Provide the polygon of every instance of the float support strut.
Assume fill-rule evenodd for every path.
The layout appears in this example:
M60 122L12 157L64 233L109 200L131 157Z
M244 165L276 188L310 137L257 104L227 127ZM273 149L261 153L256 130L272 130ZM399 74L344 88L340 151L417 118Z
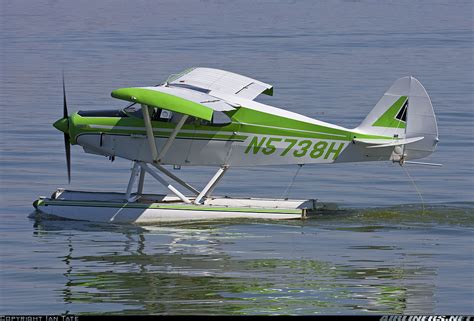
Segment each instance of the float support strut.
M137 195L142 195L143 193L144 181L145 175L145 171L140 165L139 183L138 181Z
M183 202L187 203L191 203L191 201L174 187L165 180L159 175L149 168L145 163L141 162L140 164L141 168L145 170L147 172L173 193L180 198Z
M210 196L217 184L220 180L229 167L228 165L222 165L213 177L208 183L198 196L196 198L194 203L199 204L203 203L203 199L206 197Z
M152 165L169 177L174 180L178 183L192 192L196 195L198 195L200 192L196 189L178 177L169 171L164 167L161 165L157 163L153 163Z
M128 184L125 197L128 202L132 202L135 201L137 196L136 196L132 198L131 195L131 191L133 187L137 174L139 168L139 164L137 162L133 162L133 167L132 167L130 179Z

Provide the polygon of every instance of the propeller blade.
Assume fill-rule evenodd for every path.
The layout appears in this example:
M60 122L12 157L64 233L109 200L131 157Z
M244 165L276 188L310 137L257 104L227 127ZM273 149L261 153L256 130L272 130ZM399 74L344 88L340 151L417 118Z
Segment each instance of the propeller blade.
M69 185L71 181L71 164L70 143L70 139L68 131L67 130L64 134L64 139L66 158L67 168L68 180ZM63 119L68 117L67 101L66 96L65 84L64 75L64 71L63 73L62 79L63 93Z
M67 168L68 180L69 185L71 181L71 164L70 145L69 136L68 134L64 134L64 139L66 156Z
M63 74L62 80L63 90L63 118L67 118L68 116L67 104L66 95L65 87L64 72Z

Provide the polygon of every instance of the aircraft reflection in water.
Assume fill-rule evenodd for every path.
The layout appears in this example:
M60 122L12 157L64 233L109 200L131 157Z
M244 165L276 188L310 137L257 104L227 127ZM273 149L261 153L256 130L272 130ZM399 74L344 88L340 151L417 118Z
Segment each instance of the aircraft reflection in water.
M169 226L156 227L114 226L86 222L56 221L49 220L35 222L35 237L53 237L64 243L65 255L58 257L58 264L64 264L65 283L61 293L70 313L93 312L143 314L263 314L274 313L293 314L336 313L342 311L392 313L427 313L433 309L434 281L437 272L436 268L400 261L399 253L404 250L391 246L345 246L340 253L329 252L319 247L315 253L316 233L305 233L300 221L292 225L272 224L270 228L278 230L280 238L269 243L269 236L259 234L258 225L238 225L241 232L233 232L232 226L202 224L183 227ZM295 233L305 240L290 246ZM313 259L306 256L314 253L325 259ZM295 257L295 247L301 248L300 256ZM344 233L361 233L361 231L347 229ZM249 243L253 244L250 252L246 252ZM376 260L364 253L374 253ZM83 239L82 233L87 233L87 240ZM362 232L365 239L367 231Z

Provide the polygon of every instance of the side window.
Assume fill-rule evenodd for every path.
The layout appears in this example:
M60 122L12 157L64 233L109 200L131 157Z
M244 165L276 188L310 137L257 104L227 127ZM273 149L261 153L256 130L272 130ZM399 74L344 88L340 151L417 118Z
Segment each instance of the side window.
M212 120L211 125L214 126L223 126L227 125L231 123L231 120L229 116L223 112L219 111L214 111Z

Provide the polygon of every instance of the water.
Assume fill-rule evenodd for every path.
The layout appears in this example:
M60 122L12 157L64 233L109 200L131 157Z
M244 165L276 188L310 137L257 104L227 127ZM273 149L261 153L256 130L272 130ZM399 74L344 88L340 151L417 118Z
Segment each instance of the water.
M0 313L79 313L244 314L473 313L474 290L473 215L473 125L472 2L402 1L383 3L373 1L295 2L239 2L199 1L195 2L29 1L0 2L1 78L1 178ZM338 204L346 210L303 222L231 221L135 227L61 221L35 221L26 217L32 210L31 202L39 195L48 195L59 186L67 186L62 135L50 125L62 114L61 71L65 71L70 110L115 108L123 105L109 96L114 88L154 84L190 66L205 66L232 70L275 85L275 96L258 98L263 102L348 127L356 127L395 79L410 74L418 78L430 94L438 119L441 140L435 153L424 161L443 163L444 168L407 167L424 198L425 208L403 168L387 163L304 166L288 196L293 197L313 197ZM275 166L229 170L216 191L225 195L279 196L285 191L297 168ZM123 191L127 181L130 163L118 160L111 164L105 158L84 154L78 146L72 146L73 177L71 189ZM176 173L201 187L215 169L185 168ZM148 179L145 191L162 192L160 186Z

